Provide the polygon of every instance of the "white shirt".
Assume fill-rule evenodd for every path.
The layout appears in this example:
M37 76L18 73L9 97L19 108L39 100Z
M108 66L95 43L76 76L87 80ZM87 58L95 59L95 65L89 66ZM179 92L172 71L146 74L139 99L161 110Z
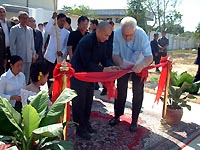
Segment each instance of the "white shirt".
M0 23L3 29L5 36L5 43L6 47L10 46L9 43L9 32L6 20L4 23L1 19L0 22Z
M10 97L14 95L20 96L20 92L21 88L25 86L26 85L25 80L25 75L21 72L15 76L10 69L8 71L1 75L0 80L0 96L7 99L11 104L14 108L16 101L14 100L10 100Z
M50 34L50 39L48 44L47 49L45 53L44 58L48 60L50 62L55 63L55 62L57 58L57 46L56 33L56 29L54 25L54 19L51 19L46 26L45 31L46 32L49 34ZM67 29L63 28L62 29L58 28L58 32L60 43L60 47L62 54L63 52L63 57L61 59L62 61L65 57L66 59L67 51L67 43L69 35L69 31Z

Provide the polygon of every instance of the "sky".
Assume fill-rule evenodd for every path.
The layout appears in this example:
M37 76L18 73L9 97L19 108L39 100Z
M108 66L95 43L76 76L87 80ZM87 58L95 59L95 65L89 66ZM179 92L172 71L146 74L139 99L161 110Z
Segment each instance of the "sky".
M200 21L200 14L199 10L200 6L200 0L181 0L180 4L176 7L178 12L179 10L182 15L182 24L180 25L184 26L185 31L195 31L197 26ZM62 5L70 6L72 6L77 5L75 6L83 5L88 6L92 9L123 9L127 8L127 0L58 0L58 9L60 9L64 6Z

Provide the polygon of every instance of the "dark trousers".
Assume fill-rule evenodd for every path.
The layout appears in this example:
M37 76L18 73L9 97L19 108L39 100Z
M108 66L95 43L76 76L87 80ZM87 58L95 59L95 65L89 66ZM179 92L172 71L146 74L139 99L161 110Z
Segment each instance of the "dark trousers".
M200 80L200 65L198 65L198 70L197 71L193 82L196 82Z
M164 57L167 56L167 51L162 51L164 52L160 52L160 56Z
M141 82L141 78L134 73L131 73L132 75L132 91L133 95L132 102L132 123L137 123L138 117L142 106L144 90L144 84L145 83ZM115 116L118 117L119 117L124 114L125 103L126 101L127 95L128 81L130 74L129 72L129 74L123 76L117 80L117 86L118 98L115 100L114 105Z
M73 77L71 79L71 89L75 90L77 94L77 95L72 101L72 109L73 121L79 124L77 127L78 130L82 130L86 129L89 124L90 117L92 104L93 100L94 88L94 83L86 82L81 81L76 79Z
M161 59L160 55L156 56L154 56L155 65L159 64L160 63L160 59ZM155 69L158 70L158 67Z
M49 74L47 84L48 84L48 88L50 88L52 83L53 83L53 82L49 80L50 79L54 78L53 77L53 71L56 65L56 61L55 63L49 62L49 61L45 59L45 61L47 64L48 68L47 68L49 72Z

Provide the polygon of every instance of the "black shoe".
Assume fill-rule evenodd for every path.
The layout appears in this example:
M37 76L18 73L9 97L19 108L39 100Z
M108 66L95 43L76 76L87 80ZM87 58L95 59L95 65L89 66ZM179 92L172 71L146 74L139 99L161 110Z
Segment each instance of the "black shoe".
M97 133L97 130L93 129L91 125L88 125L87 127L87 131L90 133Z
M114 117L109 121L109 125L114 126L118 124L120 122L119 117Z
M99 94L102 95L102 96L107 94L107 89L105 88L104 87L101 93Z
M130 132L136 132L138 127L137 128L137 124L133 123L132 122L129 128Z
M86 140L90 140L91 139L91 135L86 131L82 132L78 131L75 133L81 138Z

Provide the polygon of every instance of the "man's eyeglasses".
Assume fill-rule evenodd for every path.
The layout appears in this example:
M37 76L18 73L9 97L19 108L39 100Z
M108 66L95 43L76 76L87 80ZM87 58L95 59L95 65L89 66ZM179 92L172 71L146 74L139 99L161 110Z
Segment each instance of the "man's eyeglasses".
M126 38L133 37L134 34L122 34L124 38L125 37Z

